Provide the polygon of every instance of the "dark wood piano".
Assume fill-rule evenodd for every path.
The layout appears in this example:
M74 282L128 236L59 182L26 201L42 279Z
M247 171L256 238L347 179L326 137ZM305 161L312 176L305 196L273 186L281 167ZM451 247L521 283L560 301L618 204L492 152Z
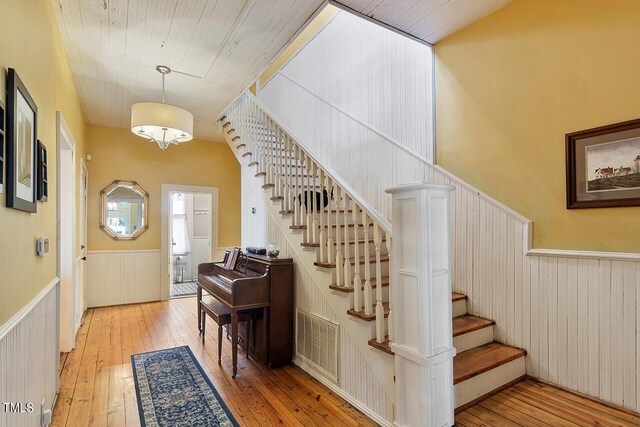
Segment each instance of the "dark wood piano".
M276 367L289 363L292 359L294 342L293 283L293 260L289 258L271 258L267 256L248 254L241 254L247 259L242 259L234 270L226 270L222 263L204 263L199 265L197 297L198 301L198 327L201 331L199 308L203 289L228 307L232 313L231 317L233 366L233 378L237 372L238 312L252 310L254 318L251 342L247 343L252 353L267 366Z

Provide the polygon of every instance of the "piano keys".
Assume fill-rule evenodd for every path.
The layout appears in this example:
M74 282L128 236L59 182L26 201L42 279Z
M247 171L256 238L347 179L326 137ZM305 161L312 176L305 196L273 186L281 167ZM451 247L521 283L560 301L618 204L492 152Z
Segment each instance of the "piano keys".
M237 343L238 335L237 312L253 310L254 318L251 340L248 344L253 355L263 362L266 366L275 367L289 363L292 359L294 342L293 277L293 260L288 258L272 258L262 255L242 254L247 258L243 268L228 270L223 267L223 263L208 263L200 264L198 270L198 311L203 289L229 308L232 313L232 333L233 377L237 374ZM198 319L198 329L202 328Z

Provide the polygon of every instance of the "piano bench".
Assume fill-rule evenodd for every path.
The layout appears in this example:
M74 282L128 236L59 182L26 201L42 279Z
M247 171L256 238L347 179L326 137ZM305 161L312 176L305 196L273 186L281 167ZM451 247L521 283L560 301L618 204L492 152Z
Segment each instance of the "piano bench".
M218 324L218 363L221 364L222 338L222 326L231 324L231 310L226 306L214 298L210 297L206 299L204 297L200 302L200 313L202 330L201 331L203 344L205 340L205 331L206 315L208 315ZM250 311L238 312L238 322L246 322L246 335L247 339L246 346L246 356L249 357L249 343L251 342L252 316Z

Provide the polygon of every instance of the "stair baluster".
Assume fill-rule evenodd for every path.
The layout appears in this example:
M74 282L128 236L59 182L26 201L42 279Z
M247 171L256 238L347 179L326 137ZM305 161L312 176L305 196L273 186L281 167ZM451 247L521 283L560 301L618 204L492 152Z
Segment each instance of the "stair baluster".
M293 194L293 226L296 227L301 225L300 218L300 204L297 198L301 191L299 185L299 169L292 167L294 177L293 182L294 191ZM293 156L297 164L298 152L299 148L298 148L297 144L293 144Z
M393 306L392 292L389 292L388 300L389 306L389 314L387 320L388 338L391 343L394 339ZM391 255L392 245L392 236L387 232L385 232L385 237L386 239L385 244L388 254ZM393 257L389 256L389 288L390 290L392 285L391 280L392 280L391 273L393 271Z
M357 312L362 309L362 284L360 272L360 246L358 242L358 236L360 235L359 228L359 217L358 213L359 207L353 200L351 205L352 213L352 219L354 226L354 234L355 238L354 251L354 258L355 262L354 267L354 277L353 281L354 295L354 308ZM368 242L365 239L363 247L368 247Z
M343 200L343 208L344 230L344 267L343 271L344 277L344 286L347 288L351 287L351 267L349 238L348 215L349 202L349 198L346 192L342 192ZM355 236L356 244L357 242L357 236Z
M319 207L319 213L320 245L320 262L327 262L326 253L327 255L327 233L325 229L325 216L324 195L321 195L321 203ZM324 194L325 188L325 178L324 171L320 168L319 172L320 192L322 194Z
M318 235L318 212L317 212L319 208L317 199L315 193L318 187L317 182L317 177L318 167L316 163L312 161L311 173L312 187L311 203L312 221L312 243L316 244L319 240Z
M370 249L368 244L364 246L364 268L365 274L364 297L364 310L366 315L373 315L372 287L371 280L370 255ZM369 240L369 221L367 213L363 210L362 215L362 222L364 239L367 243Z
M293 161L292 159L286 164L287 186L287 190L286 197L284 206L284 210L289 211L293 210L292 200L293 196L292 167ZM285 138L287 150L287 155L292 157L292 142L289 136L285 134Z
M379 283L376 289L376 342L381 343L385 341L384 324L384 317L383 294L380 280L382 276L381 257L381 253L382 231L376 222L374 225L374 241L376 265L376 278Z
M312 241L311 237L312 229L311 231L312 226L310 206L310 193L311 189L310 176L312 167L311 166L308 155L304 152L303 158L304 162L303 175L303 180L305 183L305 191L301 201L304 203L305 209L305 218L304 218L306 227L305 242L309 243Z
M336 284L339 286L343 286L344 281L343 272L343 256L341 242L340 221L341 213L340 215L341 203L341 188L334 183L333 191L336 204L335 227L335 245L336 255L335 259L336 273ZM331 228L330 224L328 227Z
M332 207L330 198L327 210L326 232L327 234L327 262L331 263L335 262L335 242L331 226L331 215ZM334 194L333 191L333 180L328 176L326 177L327 183L327 190L330 194Z

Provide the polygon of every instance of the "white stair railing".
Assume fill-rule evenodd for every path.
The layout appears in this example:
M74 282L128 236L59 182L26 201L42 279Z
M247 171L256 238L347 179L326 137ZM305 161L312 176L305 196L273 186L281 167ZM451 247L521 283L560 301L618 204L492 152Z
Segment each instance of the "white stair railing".
M385 306L383 288L386 280L393 286L389 278L383 277L383 263L392 262L383 258L383 247L388 250L392 235L391 224L363 200L329 168L323 166L313 154L307 151L279 121L249 92L245 92L230 105L223 117L223 125L230 121L231 125L222 129L226 132L231 127L235 128L233 135L240 135L242 143L246 144L245 152L252 152L251 161L266 178L266 183L273 184L273 197L282 196L282 209L293 214L292 227L303 230L305 244L319 247L319 262L335 265L335 285L353 290L353 309L367 316L375 316L375 340L382 344L392 332L385 321ZM389 300L388 316L392 317L392 308ZM324 207L325 194L330 202Z

